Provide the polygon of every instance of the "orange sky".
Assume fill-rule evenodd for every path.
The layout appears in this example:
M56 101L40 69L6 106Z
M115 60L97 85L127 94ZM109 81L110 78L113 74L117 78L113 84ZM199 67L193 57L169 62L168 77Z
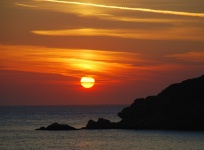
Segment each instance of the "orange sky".
M168 85L175 82L179 82L185 79L199 76L204 74L204 3L199 1L195 3L189 0L168 0L164 2L159 0L152 1L146 0L129 0L125 2L118 0L107 1L99 0L78 0L74 1L62 0L23 0L19 2L18 0L1 0L0 5L0 17L1 21L0 28L0 105L77 105L100 104L129 104L136 98L144 97L157 94ZM84 89L80 84L80 79L84 76L91 76L95 78L96 82L94 86L90 89Z

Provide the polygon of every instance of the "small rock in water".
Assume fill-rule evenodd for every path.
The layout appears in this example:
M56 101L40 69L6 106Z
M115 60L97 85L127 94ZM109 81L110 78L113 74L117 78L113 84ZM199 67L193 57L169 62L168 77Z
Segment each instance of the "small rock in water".
M68 125L62 124L54 123L46 127L41 127L38 129L35 130L52 130L54 131L59 130L77 130L77 129Z

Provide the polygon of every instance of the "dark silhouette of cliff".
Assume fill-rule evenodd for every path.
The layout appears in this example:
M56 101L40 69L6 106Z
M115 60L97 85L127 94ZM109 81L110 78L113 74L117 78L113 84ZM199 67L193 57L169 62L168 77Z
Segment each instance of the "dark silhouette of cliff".
M168 87L156 96L151 96L144 98L136 99L132 105L119 112L118 115L122 120L118 124L120 128L131 129L159 129L182 130L204 130L204 74L202 77L186 80L180 83L173 84Z

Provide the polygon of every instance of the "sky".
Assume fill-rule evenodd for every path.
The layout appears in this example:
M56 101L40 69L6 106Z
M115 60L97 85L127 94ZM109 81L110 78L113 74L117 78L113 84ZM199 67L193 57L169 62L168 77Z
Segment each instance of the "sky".
M146 97L152 95L156 95L172 83L180 82L186 79L198 77L204 74L204 1L196 0L126 0L75 0L71 1L67 0L1 0L0 3L0 75L0 105L82 105L115 104L130 104L137 98ZM95 84L92 88L86 89L81 86L80 81L83 76L92 76L95 80Z

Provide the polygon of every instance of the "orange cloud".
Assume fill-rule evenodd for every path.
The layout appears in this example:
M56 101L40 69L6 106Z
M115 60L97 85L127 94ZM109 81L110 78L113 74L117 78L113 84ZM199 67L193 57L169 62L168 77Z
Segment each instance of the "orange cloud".
M44 1L58 3L71 4L78 5L82 5L95 7L106 8L112 9L127 10L136 11L147 12L163 14L178 15L183 16L200 17L204 17L204 13L199 13L183 12L176 11L164 10L159 10L143 8L138 8L124 7L120 6L106 5L90 3L81 2L71 1L54 0L34 0L37 1Z
M62 75L76 78L80 78L85 75L89 75L97 78L98 83L113 82L117 82L131 80L146 80L150 76L156 73L168 72L169 71L181 70L185 66L181 65L161 62L160 61L151 59L152 58L147 59L149 56L144 55L136 53L125 52L109 51L94 50L76 49L68 49L50 48L34 46L20 46L0 45L0 69L7 70L17 70L27 72L45 73Z
M147 61L138 54L123 52L100 51L96 50L69 49L65 49L49 48L33 46L16 46L0 45L0 55L1 69L13 70L17 70L29 72L33 72L48 73L66 75L64 76L80 77L84 75L103 76L104 78L110 76L122 76L130 70L140 70L144 68L141 66L135 66L136 63L140 64Z
M204 52L188 52L186 53L176 54L168 55L167 57L173 58L187 62L193 62L204 63Z
M32 46L18 46L0 45L0 61L1 65L0 68L5 70L16 70L28 72L48 73L52 74L56 74L73 77L79 78L85 75L90 75L97 78L97 80L103 82L110 81L115 81L117 82L123 80L135 80L144 79L150 74L156 71L157 72L175 70L179 69L178 65L172 64L155 64L153 60L146 59L143 55L135 53L123 52L102 51L96 50L72 49L65 49L51 48Z
M37 6L30 5L19 3L13 3L16 5L24 7L32 7L30 8L35 7Z
M111 37L109 36L116 37L124 38L139 39L143 39L172 40L187 40L204 41L204 39L203 35L198 34L203 31L204 31L204 29L200 28L192 28L186 27L181 28L177 27L179 28L169 28L161 30L159 29L153 29L155 30L149 29L106 29L86 28L77 29L57 30L43 30L31 31L32 33L40 35L51 36L106 36Z

